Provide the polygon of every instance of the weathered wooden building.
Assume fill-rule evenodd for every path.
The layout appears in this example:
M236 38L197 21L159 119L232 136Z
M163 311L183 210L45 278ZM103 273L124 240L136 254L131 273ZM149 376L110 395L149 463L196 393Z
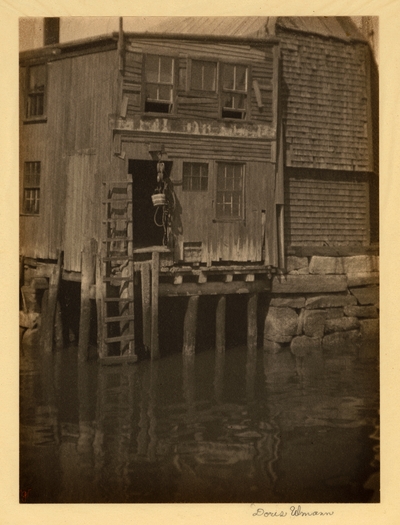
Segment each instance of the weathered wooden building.
M47 310L54 311L59 279L81 282L81 342L84 354L91 301L97 301L99 353L104 358L116 353L135 357L135 298L140 300L140 341L158 355L158 297L189 296L184 331L184 350L193 353L198 296L217 295L217 346L224 347L225 300L228 294L248 293L248 340L254 347L257 294L270 290L271 275L285 268L285 254L353 253L367 251L376 238L377 155L375 150L372 63L367 43L346 18L273 18L269 17L199 18L169 20L152 33L120 33L68 43L50 45L20 54L20 159L21 253L25 261L25 291L49 286L45 301ZM52 313L46 331L52 334Z

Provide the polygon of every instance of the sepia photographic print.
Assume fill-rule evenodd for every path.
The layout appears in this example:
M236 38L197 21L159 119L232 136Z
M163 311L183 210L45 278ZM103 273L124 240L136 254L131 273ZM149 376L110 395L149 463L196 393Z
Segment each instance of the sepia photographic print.
M379 17L375 16L328 16L20 17L19 22L19 306L20 356L19 503L247 503L251 519L334 515L337 504L380 503L379 232Z

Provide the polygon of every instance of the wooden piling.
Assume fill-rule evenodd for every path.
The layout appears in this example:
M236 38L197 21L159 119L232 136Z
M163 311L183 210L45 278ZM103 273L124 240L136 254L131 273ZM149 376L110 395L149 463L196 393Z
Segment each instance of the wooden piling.
M216 310L216 350L219 354L225 352L225 342L226 320L226 295L220 295L218 299Z
M187 307L184 319L183 342L183 355L193 355L195 352L196 332L197 328L197 314L198 308L199 296L189 296Z
M152 252L152 275L151 306L151 359L157 359L160 357L159 350L158 325L158 310L159 288L159 252Z
M255 352L257 348L257 312L258 294L251 294L248 296L247 309L247 347L249 352Z
M54 328L55 332L55 346L57 350L61 350L63 347L63 328L62 317L61 306L59 301L58 300L56 305L55 320L55 324Z
M59 251L57 264L55 264L51 270L49 281L49 286L46 303L42 317L41 335L42 345L44 353L51 353L53 346L54 324L60 277L61 273L61 263L62 255Z
M90 330L90 317L91 313L90 292L90 287L94 284L95 272L95 260L97 252L97 243L95 239L90 239L85 245L82 252L81 265L81 307L80 314L79 337L79 348L78 355L80 360L86 360L88 356L88 350Z
M151 286L150 277L151 267L151 263L145 262L141 264L141 284L142 306L143 330L143 343L147 350L151 348L152 332L152 322L151 299Z
M101 358L106 356L106 347L104 339L105 338L103 325L104 321L104 315L103 311L105 307L104 302L105 293L105 289L106 285L102 282L103 272L103 268L102 257L101 253L98 253L96 259L96 299L97 321L97 336L98 356Z

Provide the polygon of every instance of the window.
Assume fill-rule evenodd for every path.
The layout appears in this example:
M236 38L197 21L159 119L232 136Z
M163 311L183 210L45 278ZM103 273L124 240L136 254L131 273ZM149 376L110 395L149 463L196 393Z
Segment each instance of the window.
M170 113L172 110L174 78L174 59L170 57L165 56L147 55L145 65L146 98L145 101L145 111L149 112Z
M244 217L243 192L244 166L240 164L224 163L218 163L217 178L216 214L216 219L239 219Z
M45 115L45 95L46 73L46 66L42 64L43 65L31 66L28 68L27 91L27 118L41 117Z
M191 82L190 86L192 90L197 90L201 91L214 92L216 91L217 65L216 62L211 62L196 60L192 60L191 65Z
M32 162L25 162L24 167L23 201L23 213L28 214L35 215L39 214L40 192L40 179L41 163L37 161Z
M244 119L246 116L247 94L248 76L248 69L246 66L230 64L223 64L222 70L222 117L227 118Z
M193 163L183 162L183 191L207 191L208 187L208 163Z

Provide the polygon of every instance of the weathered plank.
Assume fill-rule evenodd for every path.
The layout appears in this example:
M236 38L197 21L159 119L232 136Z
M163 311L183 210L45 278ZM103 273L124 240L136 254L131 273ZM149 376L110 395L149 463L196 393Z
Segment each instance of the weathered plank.
M95 275L97 248L97 243L95 239L89 239L85 245L82 252L81 275L81 304L79 330L79 348L78 355L80 360L86 360L88 356L88 351L90 328L91 307L90 294L90 287L95 283Z
M195 353L195 349L197 326L197 316L198 308L199 296L191 296L188 300L187 306L184 319L183 336L183 355L192 355Z
M54 327L55 315L60 279L62 254L59 252L57 264L54 265L49 280L49 287L47 297L47 303L45 306L45 310L42 321L41 334L42 346L44 353L52 353L53 343Z
M226 295L221 295L218 299L217 303L216 312L216 349L217 353L221 353L225 352L225 343L226 321Z

